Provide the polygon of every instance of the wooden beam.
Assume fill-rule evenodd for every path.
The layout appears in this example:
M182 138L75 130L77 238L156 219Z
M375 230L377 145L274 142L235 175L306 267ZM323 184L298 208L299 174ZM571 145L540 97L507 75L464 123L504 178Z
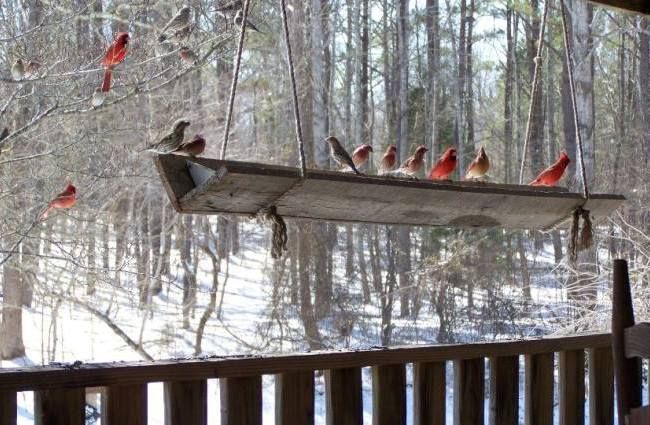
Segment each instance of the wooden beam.
M342 369L325 370L326 399L326 425L363 425L363 406L362 391L361 368L345 368Z
M646 0L590 0L593 4L611 7L628 12L632 12L640 14L650 15L650 3Z
M314 376L312 371L307 372L301 372L278 374L275 377L275 398L276 400L275 407L276 418L275 425L313 425L314 421Z
M584 350L560 351L559 360L559 382L560 404L559 410L560 416L560 425L584 425L585 417L584 413L585 397L585 387Z
M34 421L35 425L85 425L85 388L59 388L61 389L44 390L35 392L34 397Z
M639 407L641 403L641 363L639 358L627 358L625 354L625 329L634 326L634 317L630 285L627 262L623 260L614 260L613 269L613 281L612 342L616 385L617 391L617 409L619 425L625 425L625 417L629 414L630 409Z
M527 355L525 358L525 425L553 425L554 382L554 353L550 353Z
M220 380L221 410L221 425L262 425L262 381L261 376L252 376L254 377L226 378Z
M414 397L414 425L445 425L446 421L446 362L420 362L414 364Z
M372 398L373 408L372 412L373 420L372 425L406 425L406 373L404 364L389 365L373 367L372 390Z
M483 358L478 359L460 360L454 361L454 425L475 425L484 423L484 399L485 377L485 362Z
M614 376L612 350L608 348L599 348L595 349L588 349L589 381L589 409L590 425L610 425L614 423Z
M16 425L17 419L17 407L16 392L12 391L0 391L0 425Z
M107 387L104 393L104 398L102 402L102 408L106 408L105 416L108 425L147 425L147 384L136 384L134 385L112 385Z
M575 208L583 205L582 194L569 192L565 189L471 182L444 182L372 176L357 176L352 174L322 170L308 170L308 178L302 181L297 168L233 161L223 161L205 158L190 158L178 155L162 155L157 158L158 169L173 206L181 213L255 215L268 206L275 205L279 215L289 218L344 222L465 227L494 227L548 229L568 220ZM592 194L585 207L596 221L607 216L623 202L624 196ZM189 163L203 170L212 170L214 175L204 172L190 184L187 180Z
M0 368L0 390L26 391L53 388L81 386L105 386L115 384L128 384L245 376L314 370L322 370L386 365L398 363L433 362L475 358L488 355L496 357L529 354L549 353L577 349L611 347L612 334L586 334L567 337L555 337L525 340L463 344L433 345L381 348L350 351L327 351L293 354L253 356L230 356L185 360L162 360L154 362L136 362L83 364L73 369L65 366L51 366L20 368Z
M519 356L509 356L507 357L496 357L490 358L490 417L489 421L490 425L519 425Z
M207 425L207 413L208 409L207 400L207 380L196 380L194 381L177 381L167 382L164 384L165 416L165 425Z
M636 357L643 358L650 358L650 323L640 323L625 329L625 357L630 358Z
M628 425L650 425L650 406L646 406L638 408L633 408L628 416Z

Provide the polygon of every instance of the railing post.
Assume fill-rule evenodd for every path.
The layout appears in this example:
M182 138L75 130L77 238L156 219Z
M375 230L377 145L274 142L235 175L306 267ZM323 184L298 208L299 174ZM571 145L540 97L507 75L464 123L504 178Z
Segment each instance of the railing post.
M0 391L0 425L16 425L17 417L17 405L16 398L17 396L15 391Z
M207 425L207 380L195 380L193 381L177 381L165 382L164 387L165 425Z
M525 355L525 425L553 425L554 365L554 353L544 353L544 354Z
M619 425L625 425L625 416L629 413L631 408L639 407L641 403L641 362L638 358L626 359L625 354L625 328L634 326L634 318L627 261L614 259L613 276L612 344L617 394L617 401L618 421Z
M147 384L143 383L142 384L124 385L112 385L105 388L102 404L102 409L107 409L104 416L108 425L147 425Z
M36 425L85 425L85 388L81 388L65 388L42 390L34 392L34 421Z
M363 425L363 410L362 389L361 368L346 368L342 369L334 369L325 371L326 399L326 425Z
M485 362L483 358L460 360L454 360L454 425L480 425L484 423L484 399L485 377Z
M221 425L262 425L262 383L261 376L253 376L251 377L244 377L224 378L220 379L221 409Z
M373 376L372 382L373 408L373 425L406 425L406 377L404 364L395 364L397 365L376 366L372 368Z
M561 351L559 357L559 369L560 415L560 425L584 425L585 419L584 411L585 395L584 350L573 350L571 351Z
M496 357L490 358L490 414L489 425L518 425L519 421L519 356L509 356L507 357Z
M610 425L614 423L614 376L612 354L611 348L590 348L588 352L589 378L589 409L590 425Z
M432 362L428 363L414 363L414 425L445 425L446 417L446 362Z
M284 373L275 375L275 395L276 401L275 406L276 420L275 425L313 425L314 421L314 378L312 370L306 372Z

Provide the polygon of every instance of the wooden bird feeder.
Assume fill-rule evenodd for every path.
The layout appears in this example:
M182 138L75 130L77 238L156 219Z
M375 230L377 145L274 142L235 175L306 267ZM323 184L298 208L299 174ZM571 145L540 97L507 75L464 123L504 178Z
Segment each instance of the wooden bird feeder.
M573 211L584 203L582 196L562 188L548 188L475 182L437 182L373 176L357 176L353 174L321 170L308 170L307 179L301 180L298 168L254 163L172 155L159 155L155 161L173 207L180 213L254 215L273 205L277 206L277 213L286 218L293 218L339 222L485 228L493 227L546 230L555 227L571 217ZM590 211L595 222L608 216L626 200L622 195L593 194L583 208Z

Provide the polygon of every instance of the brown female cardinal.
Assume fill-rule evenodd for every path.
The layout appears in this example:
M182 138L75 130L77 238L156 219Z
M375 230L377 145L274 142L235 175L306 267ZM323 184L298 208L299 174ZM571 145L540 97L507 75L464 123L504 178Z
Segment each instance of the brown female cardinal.
M490 167L489 159L483 146L481 146L475 158L471 163L468 168L466 173L465 180L478 179L484 177L487 173Z

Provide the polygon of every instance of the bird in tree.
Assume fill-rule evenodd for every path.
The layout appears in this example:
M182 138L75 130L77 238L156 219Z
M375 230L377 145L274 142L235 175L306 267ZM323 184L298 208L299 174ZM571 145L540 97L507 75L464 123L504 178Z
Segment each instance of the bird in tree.
M182 61L186 63L191 65L195 65L198 61L198 57L196 55L193 50L186 46L182 46L179 50L179 55Z
M371 152L373 152L372 146L368 144L363 144L355 149L352 154L352 159L356 167L360 168L367 163Z
M424 165L424 156L428 150L425 145L421 145L416 148L415 153L404 161L398 170L395 171L395 173L400 174L404 174L410 177L417 178Z
M181 8L176 14L176 15L169 20L163 28L158 39L159 43L183 40L189 36L192 28L191 21L191 8L186 5Z
M204 152L206 146L206 142L203 136L197 133L191 140L182 144L173 152L183 153L192 157L196 157L200 155Z
M343 147L337 138L333 136L329 136L324 140L329 144L330 150L330 156L339 166L344 167L348 167L358 175L361 175L347 151Z
M50 201L45 209L40 216L40 220L45 220L50 214L54 209L68 209L73 207L76 203L76 188L73 184L68 182L68 183L64 191L58 194L55 198Z
M234 18L234 22L240 29L243 21L243 11L239 10L236 14ZM251 21L250 19L246 19L246 28L248 28L256 32L261 32Z
M166 135L156 143L148 146L148 150L163 154L167 154L175 151L183 144L184 138L184 131L191 123L185 119L180 119L174 123L173 127L170 133Z
M35 77L38 75L42 65L39 61L35 60L32 60L28 61L25 67L25 76L28 77Z
M562 177L567 167L571 161L566 151L562 151L557 161L552 165L541 172L529 185L534 186L547 186L552 187L556 185Z
M102 92L109 92L111 87L112 71L114 67L124 61L128 51L127 47L129 40L129 34L125 32L119 32L111 45L108 49L103 58L102 63L105 69L102 87Z
M15 61L10 70L12 78L16 81L20 81L24 78L25 74L25 68L23 60L19 58Z
M456 149L454 148L448 148L442 155L438 161L433 165L429 173L429 178L434 181L441 180L448 180L451 173L455 170L457 162Z
M221 2L223 3L221 5L216 7L215 11L222 13L233 13L243 8L243 4L242 0L232 0L230 1Z
M465 180L479 179L485 176L490 168L490 164L489 159L483 146L481 146L474 160L470 164L468 168L466 173Z
M394 170L397 164L397 147L394 145L389 145L387 149L381 159L378 169L380 175L385 174L389 172Z

